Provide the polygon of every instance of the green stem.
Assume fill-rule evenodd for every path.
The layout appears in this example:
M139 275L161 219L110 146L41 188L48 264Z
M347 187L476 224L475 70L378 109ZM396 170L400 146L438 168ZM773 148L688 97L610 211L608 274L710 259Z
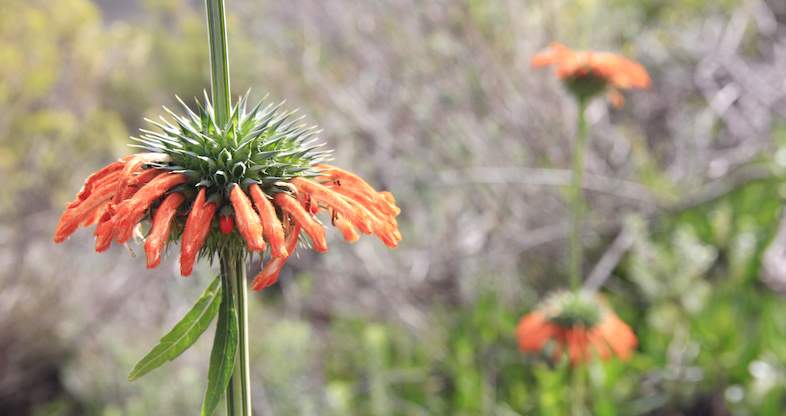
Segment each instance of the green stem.
M572 213L571 218L570 241L570 263L569 268L571 289L575 291L579 289L581 282L581 271L583 259L582 235L582 223L584 206L583 193L583 180L584 164L588 135L588 130L585 115L587 104L587 100L579 100L577 131L576 143L574 149L573 172L570 194L570 202Z
M228 49L224 0L205 0L207 15L207 23L209 35L209 40L211 68L211 80L213 105L215 110L217 123L223 128L229 120L231 102Z
M219 255L220 259L222 277L228 284L238 315L238 341L237 356L232 376L226 390L226 397L227 415L232 416L240 415L245 416L251 416L250 373L249 345L248 338L248 314L246 272L244 257L241 250L223 249Z
M250 369L248 334L248 314L246 272L243 252L225 249L220 254L222 276L229 284L232 290L232 297L237 309L239 342L236 362L232 377L226 391L227 414L231 416L251 416ZM224 0L205 0L207 15L211 69L211 89L217 124L222 128L226 127L229 120L231 101L227 33Z
M583 374L583 367L579 366L571 367L572 383L571 412L572 416L583 416L584 414L585 386Z

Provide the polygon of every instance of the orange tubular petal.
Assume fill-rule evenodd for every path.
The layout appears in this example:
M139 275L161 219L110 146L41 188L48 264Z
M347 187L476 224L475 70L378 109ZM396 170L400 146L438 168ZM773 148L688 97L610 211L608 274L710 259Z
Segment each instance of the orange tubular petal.
M587 357L587 340L585 334L585 329L582 327L574 327L567 330L567 343L569 359L572 365L577 365L585 361Z
M244 193L239 185L234 185L230 192L230 200L235 213L235 220L238 230L242 237L246 240L249 251L264 251L266 247L263 237L263 226L259 217L255 211L247 195Z
M142 156L134 155L128 161L123 168L118 185L118 191L113 200L114 203L119 203L124 192L129 183L133 178L134 174L143 167L145 160Z
M316 252L327 252L327 246L324 229L306 210L299 202L287 194L283 193L277 193L274 198L275 203L284 211L290 214L296 223L300 224L311 240Z
M349 242L355 242L359 239L359 235L351 224L347 220L337 215L333 222L333 223L342 233L345 240Z
M125 163L122 159L111 163L90 175L84 183L82 188L77 195L76 199L68 204L68 208L73 208L89 197L94 187L96 182L111 173L119 171L122 169Z
M172 220L177 212L177 208L182 204L185 198L183 194L175 192L166 197L158 208L153 218L151 230L146 239L145 244L145 249L147 260L147 268L155 268L160 264L161 254L168 241Z
M339 194L322 185L304 178L294 178L291 183L300 191L311 195L311 198L323 203L333 209L346 218L354 226L360 229L366 234L372 231L370 219L361 211L351 205Z
M372 230L375 235L377 235L384 244L391 248L395 248L401 239L395 219L391 216L387 216L379 212L372 206L364 206L356 200L346 197L347 202L366 214L366 216L372 221Z
M382 191L378 193L390 204L396 205L396 201L394 195L390 192L386 191Z
M137 191L156 177L165 173L166 171L159 169L147 169L129 181L128 185L123 192L123 194L120 199L120 203L121 202L135 195Z
M622 360L627 360L631 355L637 344L635 335L627 324L620 320L617 316L612 313L607 313L603 320L597 327L600 334L607 343L611 350Z
M251 184L249 188L249 192L260 218L263 229L263 234L265 238L271 246L271 255L276 258L285 257L289 255L285 244L283 227L277 216L275 208L268 198L262 191L257 184Z
M552 65L558 64L571 57L574 52L567 47L560 43L552 42L548 48L534 55L531 62L532 66L537 68Z
M54 242L59 243L63 241L71 235L78 227L81 222L85 221L92 211L100 206L113 197L116 189L116 182L108 183L92 191L89 197L76 206L65 211L61 217L55 231Z
M149 206L156 200L173 187L185 183L189 178L183 174L163 174L156 177L137 191L132 198L122 202L118 207L117 213L115 239L119 243L124 243L130 238L137 223L141 220Z
M389 192L387 198L385 194L374 191L370 186L361 186L354 182L350 182L340 179L336 179L332 184L328 184L331 189L340 194L351 199L357 200L360 203L369 208L373 208L386 216L396 216L400 213L400 209L388 199L393 197Z
M541 350L547 341L555 335L555 327L549 323L543 314L539 312L532 312L522 318L517 328L517 336L520 350L533 352Z
M195 200L187 219L182 237L181 244L180 271L182 276L188 276L192 273L194 264L198 254L204 243L210 231L213 217L217 209L216 203L211 202L205 203L205 188L201 188Z
M259 291L275 283L278 279L281 270L287 261L289 256L283 257L274 257L264 266L262 270L254 279L251 284L252 290ZM289 254L294 253L297 246L298 238L302 227L298 224L292 226L286 239L286 249Z
M322 174L330 178L341 182L342 186L349 185L357 188L362 191L371 195L377 192L364 180L360 177L350 172L332 165L324 164L319 164L315 166L320 170Z
M88 227L96 223L100 219L107 207L110 202L104 202L99 206L95 208L89 213L85 219L81 224L82 227Z
M166 171L159 169L154 169L150 168L143 171L138 175L129 181L129 186L142 187L148 183L153 179L162 174Z
M602 360L608 360L611 356L611 351L606 341L599 332L596 327L588 331L587 335L588 341L593 347L598 356Z
M102 252L106 250L110 247L114 230L114 223L113 216L115 213L115 208L114 204L110 203L105 211L100 218L95 230L96 242L95 250L98 252Z

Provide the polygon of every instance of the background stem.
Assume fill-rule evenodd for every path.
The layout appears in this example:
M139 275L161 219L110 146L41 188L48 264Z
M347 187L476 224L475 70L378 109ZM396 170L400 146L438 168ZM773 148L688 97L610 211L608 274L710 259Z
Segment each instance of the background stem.
M588 133L585 115L587 103L586 100L579 100L577 131L576 142L574 148L573 173L572 182L570 192L571 218L570 241L569 249L570 253L569 273L571 290L575 291L579 289L581 282L581 270L583 259L583 251L581 235L584 203L582 186L583 180L584 163L586 150Z
M571 367L572 385L571 410L571 416L583 416L585 413L585 384L583 375L584 367L580 366Z

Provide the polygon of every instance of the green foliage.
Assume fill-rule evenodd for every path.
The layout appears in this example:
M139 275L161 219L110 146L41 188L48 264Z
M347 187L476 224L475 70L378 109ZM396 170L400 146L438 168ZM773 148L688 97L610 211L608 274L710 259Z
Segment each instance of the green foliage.
M224 394L232 376L236 361L239 338L238 319L237 307L234 303L230 284L225 277L222 281L222 299L218 314L218 318L212 350L210 356L210 364L208 372L208 382L201 408L201 416L207 416L212 415Z
M135 380L149 372L174 359L194 344L211 323L218 312L222 299L221 281L220 277L216 277L213 281L205 290L186 315L173 327L171 331L162 337L160 343L157 345L136 364L128 377L129 381Z
M737 414L779 415L786 396L782 382L786 377L786 325L782 324L786 306L780 296L759 284L759 259L770 240L781 209L779 201L770 197L779 185L769 182L750 184L718 200L663 220L654 235L642 220L633 219L628 223L635 236L633 249L616 273L622 278L610 284L616 290L606 295L624 320L630 324L641 342L637 352L630 361L595 362L587 367L589 408L597 415L684 414L715 405ZM515 350L514 328L520 316L534 305L505 305L489 292L463 310L434 316L430 332L415 336L393 326L358 321L337 323L332 331L336 339L366 339L364 347L335 345L331 350L327 377L334 382L332 392L344 403L335 409L351 409L360 414L494 414L561 415L570 412L571 383L567 363L552 365L541 357L524 355Z

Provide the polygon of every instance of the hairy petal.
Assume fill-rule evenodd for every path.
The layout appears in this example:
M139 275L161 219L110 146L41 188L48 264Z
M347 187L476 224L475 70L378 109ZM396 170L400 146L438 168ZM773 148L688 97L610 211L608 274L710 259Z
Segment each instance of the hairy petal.
M272 203L262 191L257 184L252 184L249 188L250 194L259 215L263 228L263 233L265 238L271 246L271 255L274 257L286 257L289 255L285 244L283 227L276 214L275 208Z
M151 230L146 239L145 244L145 249L147 260L147 268L154 268L160 264L161 254L168 241L172 222L179 206L184 202L185 198L181 193L175 192L166 197L158 208L153 218Z
M212 224L212 220L217 208L216 204L212 202L205 203L206 196L206 192L205 188L201 188L195 200L187 219L181 241L180 271L182 276L189 276L193 270L193 266L200 251L209 233Z
M245 240L250 251L264 251L266 247L263 236L263 226L248 197L243 191L239 185L234 185L230 192L230 200L235 213L235 221L239 232Z
M309 236L316 252L327 252L327 246L324 229L297 200L284 193L279 193L275 195L274 201L280 208L290 214L295 222L301 225L303 229Z
M289 255L282 257L274 257L266 263L262 270L254 279L251 286L253 290L258 291L263 289L275 283L278 279L281 270L288 259ZM290 227L289 233L286 239L286 249L289 254L294 253L297 245L299 235L302 227L296 223Z

